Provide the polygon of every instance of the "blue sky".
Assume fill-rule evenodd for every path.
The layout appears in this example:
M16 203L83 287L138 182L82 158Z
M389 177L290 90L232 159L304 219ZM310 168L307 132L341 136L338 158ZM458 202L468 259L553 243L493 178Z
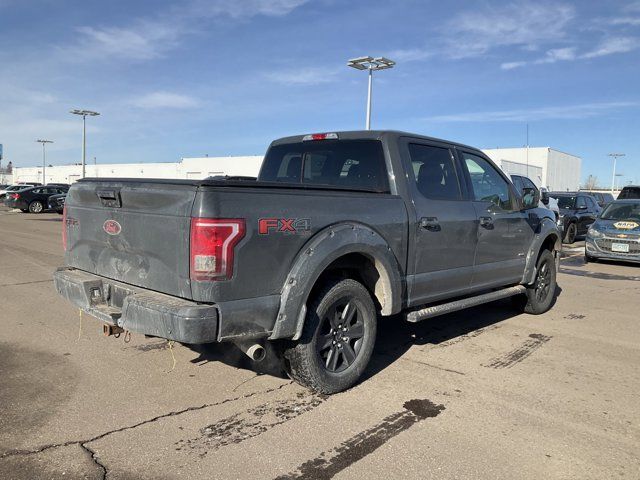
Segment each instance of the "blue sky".
M4 143L5 159L20 167L39 163L41 148L33 140L44 137L56 141L48 150L48 164L66 164L80 160L81 121L67 112L74 107L98 110L102 116L88 120L88 158L97 157L99 163L143 161L175 161L184 156L262 154L271 139L291 134L363 128L367 74L346 67L346 59L363 55L384 55L399 62L394 69L378 73L374 85L373 128L399 129L450 139L480 147L524 146L529 122L531 146L550 146L583 157L583 177L594 173L604 185L611 183L610 151L627 154L618 162L623 182L640 182L640 1L487 1L350 0L194 0L172 1L0 0L0 143Z

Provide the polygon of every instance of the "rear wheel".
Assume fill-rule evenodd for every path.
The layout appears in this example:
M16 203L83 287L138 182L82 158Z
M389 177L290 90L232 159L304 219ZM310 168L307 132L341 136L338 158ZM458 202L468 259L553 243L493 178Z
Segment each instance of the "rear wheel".
M529 286L524 294L517 296L513 298L514 302L523 312L531 314L541 314L547 312L551 307L554 300L556 288L556 266L553 254L548 250L544 250L539 257L536 268L536 276L533 284Z
M567 244L571 244L575 242L575 239L577 235L577 225L574 223L570 223L567 228L567 230L565 234L563 239L563 243Z
M284 352L289 374L295 381L320 393L331 394L346 390L355 384L365 369L370 359L375 342L377 317L375 307L370 294L363 285L353 279L331 280L315 297L310 303L301 338Z
M36 200L32 202L29 205L28 212L36 214L41 213L44 209L43 205L40 201Z

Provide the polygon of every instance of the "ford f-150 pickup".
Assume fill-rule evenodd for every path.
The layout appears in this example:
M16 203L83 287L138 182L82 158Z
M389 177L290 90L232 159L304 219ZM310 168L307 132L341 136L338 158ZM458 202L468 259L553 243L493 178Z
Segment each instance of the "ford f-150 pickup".
M203 180L83 179L72 186L66 199L63 226L65 265L54 273L56 291L75 305L102 321L106 333L130 331L191 344L232 341L256 361L264 357L264 342L275 342L287 373L298 382L322 393L333 393L351 387L363 373L372 354L379 315L414 322L509 296L524 313L541 314L553 305L561 239L552 211L539 207L539 192L517 192L508 177L480 150L452 142L396 131L356 131L295 136L276 140L269 147L257 179L214 178Z

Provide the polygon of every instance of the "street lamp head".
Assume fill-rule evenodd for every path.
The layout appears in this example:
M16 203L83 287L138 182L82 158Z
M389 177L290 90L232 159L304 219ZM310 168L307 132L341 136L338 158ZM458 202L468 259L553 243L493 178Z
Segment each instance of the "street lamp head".
M46 144L44 143L54 143L54 142L50 140L38 139L35 141L38 143Z
M70 111L70 113L78 115L87 116L97 116L101 114L99 113L94 111L86 110L75 109Z
M380 70L392 68L397 63L385 57L380 57L374 58L370 56L365 56L352 59L348 61L347 66L360 70Z

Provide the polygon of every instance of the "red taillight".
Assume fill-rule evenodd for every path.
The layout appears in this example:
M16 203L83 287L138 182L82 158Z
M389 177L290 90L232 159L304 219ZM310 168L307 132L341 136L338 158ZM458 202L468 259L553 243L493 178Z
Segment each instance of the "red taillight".
M62 239L63 249L66 253L67 247L67 209L66 204L63 209L62 228Z
M220 219L192 218L190 236L190 279L200 281L208 281L232 278L234 258L234 249L237 244L245 235L245 219Z

